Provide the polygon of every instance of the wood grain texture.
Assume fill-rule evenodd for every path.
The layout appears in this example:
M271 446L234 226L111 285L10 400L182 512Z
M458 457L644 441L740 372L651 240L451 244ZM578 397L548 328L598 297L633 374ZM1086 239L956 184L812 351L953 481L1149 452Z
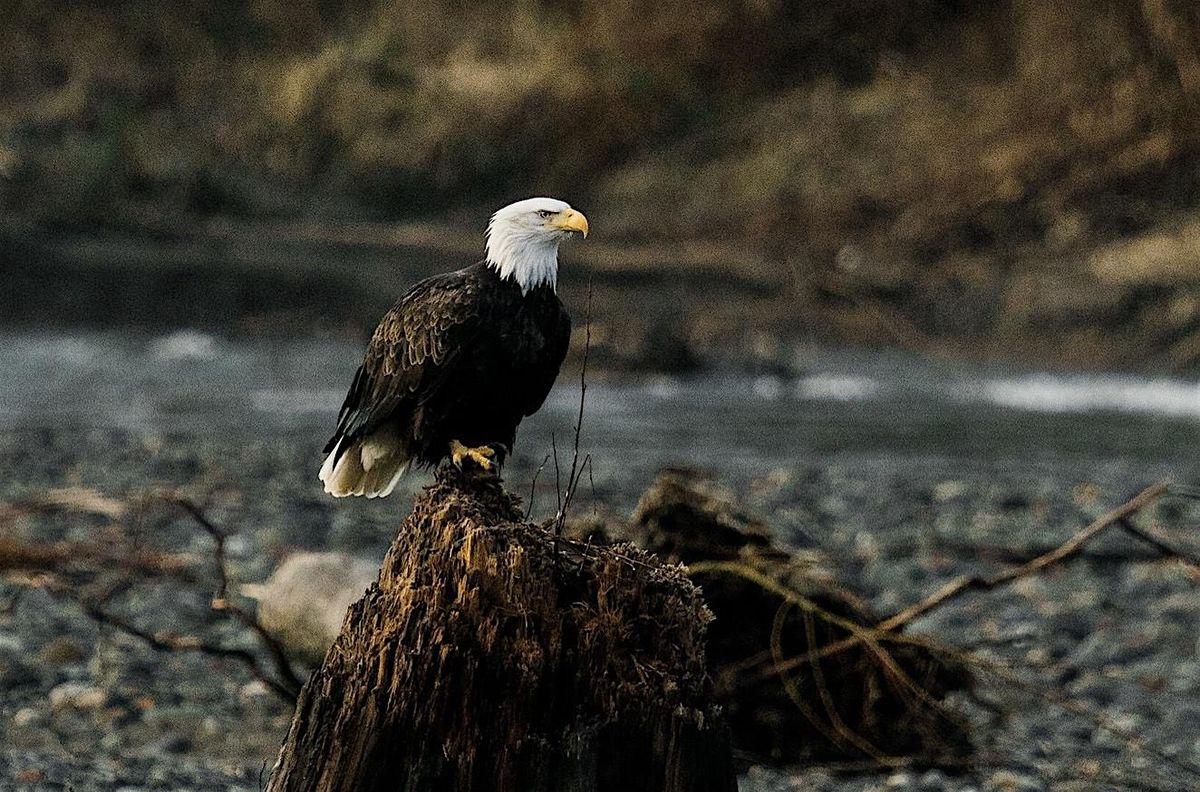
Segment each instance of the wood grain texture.
M443 465L434 484L419 498L384 561L378 583L349 611L340 636L305 687L269 787L274 792L353 790L446 790L508 792L732 792L736 786L727 732L710 702L704 655L705 625L711 617L683 571L630 548L561 548L557 556L552 534L525 523L515 500L493 479L471 478Z

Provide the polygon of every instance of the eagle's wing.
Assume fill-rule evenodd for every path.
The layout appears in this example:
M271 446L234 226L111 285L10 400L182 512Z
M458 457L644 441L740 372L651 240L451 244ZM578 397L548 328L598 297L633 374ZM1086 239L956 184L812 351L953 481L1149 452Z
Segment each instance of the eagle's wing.
M560 306L558 321L554 331L546 337L546 345L543 356L543 364L531 378L526 392L522 409L524 416L529 417L542 406L557 377L568 350L571 332L571 318Z
M478 282L461 271L428 279L417 284L384 316L375 331L338 416L337 428L324 452L342 451L355 439L370 434L401 411L413 409L435 392L447 371L447 365L460 350L469 346L471 337L482 327L479 313Z

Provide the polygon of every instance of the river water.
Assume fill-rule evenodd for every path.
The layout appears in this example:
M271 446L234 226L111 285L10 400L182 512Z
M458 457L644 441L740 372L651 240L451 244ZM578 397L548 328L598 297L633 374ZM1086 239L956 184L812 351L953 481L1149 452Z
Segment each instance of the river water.
M812 461L853 468L924 466L930 470L1084 471L1095 468L1140 479L1190 470L1200 438L1200 382L1166 377L1035 373L945 364L909 357L825 351L810 355L800 376L786 377L724 373L698 377L613 380L596 371L588 380L581 447L594 456L597 481L639 480L663 464L690 464L737 479L774 468ZM305 438L318 444L329 432L362 348L342 340L226 340L192 330L157 337L113 333L0 335L0 421L11 428L53 426L116 428L140 433ZM579 378L564 374L541 411L522 426L515 460L522 467L538 464L556 441L562 458L567 456L579 403Z

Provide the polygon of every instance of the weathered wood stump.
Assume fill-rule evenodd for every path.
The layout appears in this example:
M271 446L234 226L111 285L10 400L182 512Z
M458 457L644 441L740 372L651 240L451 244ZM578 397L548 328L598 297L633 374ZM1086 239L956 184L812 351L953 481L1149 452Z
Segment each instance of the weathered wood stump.
M341 634L303 690L269 787L274 792L305 790L473 790L497 792L638 792L728 792L737 789L727 732L711 704L704 655L705 626L710 618L697 590L681 571L629 547L595 548L556 542L546 530L525 523L514 499L493 480L469 477L445 466L417 502L384 561L378 582L348 611Z

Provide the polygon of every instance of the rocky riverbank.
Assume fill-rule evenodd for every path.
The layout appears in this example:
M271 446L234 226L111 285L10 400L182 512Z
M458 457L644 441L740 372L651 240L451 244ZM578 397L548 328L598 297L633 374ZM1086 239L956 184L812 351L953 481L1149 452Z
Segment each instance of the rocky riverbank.
M978 744L976 767L864 772L861 768L755 769L743 781L743 789L876 790L1186 789L1195 782L1199 762L1200 674L1195 637L1200 621L1194 570L1113 536L1064 567L993 593L981 593L915 624L916 631L977 652L1008 671L979 675L979 701L959 703ZM190 652L156 652L137 639L87 618L72 597L7 581L0 596L0 777L15 779L16 789L255 789L286 728L290 710L237 662ZM956 471L918 466L867 466L797 460L794 465L747 474L727 473L735 500L765 516L778 541L793 548L820 547L879 612L888 613L917 599L955 574L994 570L1066 538L1087 520L1130 493L1133 470L1117 464L1085 476L1077 469L1022 471L966 465ZM249 443L234 435L152 434L64 427L11 431L0 442L0 469L18 472L0 483L0 500L18 507L62 486L93 488L120 500L158 486L177 488L206 505L209 516L233 533L225 549L236 582L261 581L282 556L297 549L333 549L368 555L383 552L408 500L346 504L319 497L309 468L317 450L312 440L285 436ZM59 507L5 510L5 534L32 541L124 541L192 560L194 581L154 580L117 591L109 599L114 612L146 628L202 637L232 647L256 647L253 635L210 611L212 539L186 515L144 500L115 515ZM1144 516L1156 531L1188 547L1200 512L1190 501L1169 498ZM639 490L601 483L595 506L600 515L629 513ZM528 460L509 470L510 483L521 491L534 472ZM97 578L66 576L73 586L95 586ZM581 493L581 511L593 507Z

